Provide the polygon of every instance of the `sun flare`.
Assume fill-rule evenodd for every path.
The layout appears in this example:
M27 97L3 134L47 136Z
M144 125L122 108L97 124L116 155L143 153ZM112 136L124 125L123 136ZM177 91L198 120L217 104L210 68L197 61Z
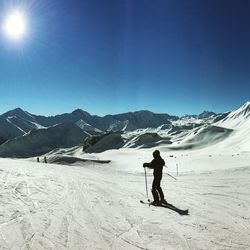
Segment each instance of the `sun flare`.
M14 11L8 15L4 24L4 30L7 36L12 39L19 39L23 38L26 33L27 29L27 22L24 13L23 13L19 11Z

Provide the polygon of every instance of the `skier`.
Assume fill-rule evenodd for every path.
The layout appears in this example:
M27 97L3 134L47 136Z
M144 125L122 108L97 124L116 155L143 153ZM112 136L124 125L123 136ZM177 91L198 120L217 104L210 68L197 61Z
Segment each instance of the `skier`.
M143 165L144 169L145 167L149 168L154 169L153 176L154 174L154 179L152 185L152 193L154 200L152 203L151 201L151 205L155 205L155 206L163 204L168 204L167 202L164 198L164 194L161 188L160 184L162 177L162 171L164 164L165 166L165 161L161 158L159 150L155 150L153 153L153 155L154 159L149 163L144 163Z

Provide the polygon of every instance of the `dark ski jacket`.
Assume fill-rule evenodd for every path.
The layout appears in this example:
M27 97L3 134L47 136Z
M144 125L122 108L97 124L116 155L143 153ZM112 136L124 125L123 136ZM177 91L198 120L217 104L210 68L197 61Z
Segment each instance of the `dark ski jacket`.
M165 166L165 162L160 156L156 158L155 158L149 163L144 163L143 166L146 167L153 169L154 169L154 172L153 173L155 178L162 178L162 171L164 164Z

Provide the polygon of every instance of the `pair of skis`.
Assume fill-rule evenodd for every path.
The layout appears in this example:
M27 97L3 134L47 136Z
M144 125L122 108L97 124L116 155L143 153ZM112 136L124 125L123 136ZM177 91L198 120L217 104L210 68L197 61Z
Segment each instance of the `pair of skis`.
M167 208L176 212L181 215L188 215L189 213L188 209L184 210L180 209L169 203L163 203L159 205L155 206L157 205L150 204L152 203L150 201L146 201L140 200L140 203L143 204L150 205L148 206L152 205L156 207L162 207Z
M167 208L172 210L176 212L181 215L188 215L189 213L188 209L184 210L178 208L173 205L166 202L162 203L158 205L154 205L155 206L158 206ZM145 180L146 192L147 197L149 197L148 194L147 177L146 171L146 167L144 167L145 176ZM147 202L146 202L142 200L139 201L143 204L152 205L154 204L151 203L149 199L148 200ZM167 175L171 177L176 180L178 180L175 177L167 173ZM167 167L165 164L164 166L167 168Z

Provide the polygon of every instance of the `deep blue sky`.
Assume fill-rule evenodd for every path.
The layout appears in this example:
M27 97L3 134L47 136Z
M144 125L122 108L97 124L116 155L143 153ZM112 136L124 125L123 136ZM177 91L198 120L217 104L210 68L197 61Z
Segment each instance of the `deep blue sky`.
M249 100L250 86L250 1L244 0L131 0L24 0L0 0L0 24L4 21L4 16L10 8L15 7L25 9L29 22L29 34L19 43L7 39L1 30L0 43L0 114L15 107L20 107L32 113L50 115L65 112L70 112L77 108L81 108L93 114L104 115L144 109L178 115L200 113L204 110L211 110L217 112L224 112L241 106L245 101Z

